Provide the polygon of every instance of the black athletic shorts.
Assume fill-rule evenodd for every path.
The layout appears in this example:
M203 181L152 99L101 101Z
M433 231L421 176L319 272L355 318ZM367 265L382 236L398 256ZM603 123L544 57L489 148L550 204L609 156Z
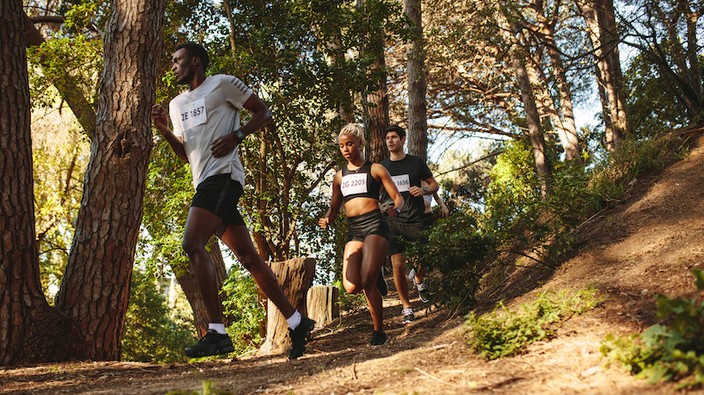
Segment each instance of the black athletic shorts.
M420 232L424 229L423 222L412 223L396 220L391 216L388 221L390 231L389 244L389 254L393 255L405 252L405 241L415 241L419 240L424 243L425 239Z
M433 215L431 211L430 213L424 213L422 219L423 217L423 229L426 229L431 227L434 221Z
M243 193L243 187L240 182L231 179L230 173L215 175L207 178L197 186L195 195L193 197L191 206L207 209L223 219L225 224L236 225L245 225L244 221L237 208L238 201Z
M376 234L388 239L389 235L389 227L387 222L379 210L375 210L358 216L348 218L348 242L354 240L363 241L368 235Z

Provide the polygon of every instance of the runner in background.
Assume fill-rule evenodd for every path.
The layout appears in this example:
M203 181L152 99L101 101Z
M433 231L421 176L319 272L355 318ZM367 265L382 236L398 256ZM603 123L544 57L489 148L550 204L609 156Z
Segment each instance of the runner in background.
M348 238L344 249L342 275L343 285L347 293L355 294L363 291L370 312L374 328L370 341L371 346L385 344L387 338L383 326L382 296L377 285L381 268L387 254L389 229L385 216L393 217L397 215L404 202L388 172L383 166L366 161L364 153L365 140L363 126L356 124L348 124L340 132L337 139L340 151L348 162L336 173L333 180L331 205L324 217L319 220L319 226L325 230L336 218L343 204L348 221ZM379 195L382 184L394 203L383 213L379 210Z

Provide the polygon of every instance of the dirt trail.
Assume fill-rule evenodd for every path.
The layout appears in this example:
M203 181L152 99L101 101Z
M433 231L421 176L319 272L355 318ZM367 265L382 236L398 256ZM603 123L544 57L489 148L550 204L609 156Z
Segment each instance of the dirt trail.
M465 394L480 393L513 394L670 394L676 391L671 384L652 385L628 375L617 367L606 367L599 351L600 341L609 333L624 333L642 329L653 322L654 314L653 295L659 293L671 296L692 295L695 291L690 268L704 266L704 148L700 147L658 176L640 180L627 200L618 206L603 212L581 228L584 244L577 254L554 272L537 273L532 277L541 281L540 287L525 280L509 285L501 296L517 303L539 292L564 288L579 289L595 285L608 300L602 306L582 316L569 319L560 329L556 339L532 345L527 354L488 363L474 356L466 347L462 317L448 317L448 311L419 310L417 322L401 325L398 301L389 297L385 302L389 343L379 347L367 346L371 328L366 310L346 317L318 332L306 355L297 361L288 361L283 356L246 358L185 365L160 365L133 363L88 363L54 364L0 370L0 394L20 393L35 394L162 394L171 391L197 391L204 381L212 382L215 388L229 393L314 394Z

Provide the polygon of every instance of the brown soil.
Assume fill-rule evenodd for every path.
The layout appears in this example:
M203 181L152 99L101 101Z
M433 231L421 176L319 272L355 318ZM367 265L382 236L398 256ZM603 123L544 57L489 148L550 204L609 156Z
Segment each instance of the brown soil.
M392 394L456 394L487 393L510 394L670 394L676 392L673 384L650 385L615 366L607 366L599 351L600 343L608 333L621 334L637 332L654 322L654 294L673 296L692 295L696 293L690 268L703 266L704 254L704 148L700 147L658 176L638 180L630 196L618 205L602 212L579 229L584 244L575 255L554 271L538 267L517 272L502 287L483 293L484 301L502 299L517 303L549 290L596 287L606 299L602 306L564 322L554 340L533 344L524 355L487 362L475 356L466 346L463 319L443 310L419 310L417 322L403 326L400 321L398 302L389 297L385 302L389 343L374 348L367 345L371 330L367 311L349 315L318 332L306 355L297 361L288 361L284 356L254 357L195 364L163 365L112 362L49 364L28 367L0 369L0 394L19 393L46 394L163 394L170 391L200 391L204 382L211 382L214 388L230 393L325 394L387 393Z

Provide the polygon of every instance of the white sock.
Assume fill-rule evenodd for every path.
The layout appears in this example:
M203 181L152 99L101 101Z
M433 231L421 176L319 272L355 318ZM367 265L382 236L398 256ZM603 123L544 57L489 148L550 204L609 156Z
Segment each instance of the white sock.
M290 317L286 319L289 327L290 329L295 330L298 325L300 324L301 320L301 314L296 310Z
M225 327L226 326L222 323L209 323L209 325L208 329L211 330L215 330L217 333L222 334L226 334Z

